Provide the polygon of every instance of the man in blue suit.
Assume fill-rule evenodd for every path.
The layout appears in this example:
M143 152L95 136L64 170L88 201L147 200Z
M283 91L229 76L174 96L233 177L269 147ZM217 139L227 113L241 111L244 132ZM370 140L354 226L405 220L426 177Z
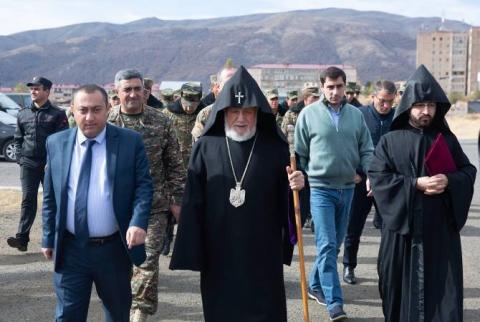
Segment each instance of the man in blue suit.
M50 136L47 141L47 162L44 187L42 252L47 259L54 259L54 283L57 296L56 321L86 321L92 285L94 282L98 294L103 303L106 321L128 321L131 302L130 277L133 263L139 266L146 258L144 244L153 191L145 149L140 135L132 131L107 124L108 112L108 97L104 89L96 85L84 85L77 90L73 98L73 114L78 127Z

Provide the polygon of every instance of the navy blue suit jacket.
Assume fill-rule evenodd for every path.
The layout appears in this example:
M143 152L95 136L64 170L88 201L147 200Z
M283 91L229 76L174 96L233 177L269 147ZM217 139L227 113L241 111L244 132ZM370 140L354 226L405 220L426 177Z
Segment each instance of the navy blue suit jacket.
M133 131L106 124L106 148L107 170L114 211L122 240L131 260L135 265L139 265L145 260L146 256L144 245L140 245L128 250L126 242L126 231L131 226L136 226L146 230L150 213L153 191L152 181L149 172L148 162L143 142L140 135ZM42 248L54 248L54 255L55 271L57 271L62 252L62 242L66 228L67 206L67 195L70 166L77 133L77 127L65 131L59 132L48 137L46 145L47 153L47 164L45 172L43 199L43 229Z

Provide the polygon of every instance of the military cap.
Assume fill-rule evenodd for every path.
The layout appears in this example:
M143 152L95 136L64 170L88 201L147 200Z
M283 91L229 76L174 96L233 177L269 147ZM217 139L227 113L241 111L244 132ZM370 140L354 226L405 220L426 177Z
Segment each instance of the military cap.
M45 78L40 76L37 76L33 78L31 82L27 83L26 86L29 87L37 85L42 85L44 89L51 89L52 85L52 82L49 80Z
M176 97L180 97L181 95L181 89L175 89L177 90L173 90L173 96Z
M356 88L357 88L356 82L348 82L346 88L345 92L348 93L352 93L356 92Z
M112 99L119 98L117 94L118 93L113 93L109 95L109 98Z
M274 88L272 89L270 89L266 90L266 95L265 95L269 100L271 99L278 98L279 94L278 96L278 89Z
M304 87L302 90L302 94L305 96L309 96L320 97L319 88L315 86L307 86L309 87Z
M152 79L148 78L144 78L143 81L144 87L148 89L151 89L154 83L154 81Z
M199 84L190 82L186 82L188 83L183 84L181 88L181 97L186 100L189 101L196 101L200 100L202 93L202 88Z
M288 91L287 94L287 98L290 99L298 99L298 91L296 90L290 90L292 91Z
M358 84L356 84L355 88L355 92L358 93L362 92L361 91L361 86Z
M174 95L174 93L173 89L169 88L165 88L160 91L160 96L166 99L172 99Z

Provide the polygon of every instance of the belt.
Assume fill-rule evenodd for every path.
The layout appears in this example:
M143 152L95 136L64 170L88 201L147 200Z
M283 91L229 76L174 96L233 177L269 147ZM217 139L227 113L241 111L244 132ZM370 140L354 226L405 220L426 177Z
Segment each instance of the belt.
M118 231L110 235L102 237L91 237L88 242L89 246L101 246L108 243L116 240L120 238L120 235ZM75 235L69 232L70 231L65 231L65 238L71 239L75 239Z

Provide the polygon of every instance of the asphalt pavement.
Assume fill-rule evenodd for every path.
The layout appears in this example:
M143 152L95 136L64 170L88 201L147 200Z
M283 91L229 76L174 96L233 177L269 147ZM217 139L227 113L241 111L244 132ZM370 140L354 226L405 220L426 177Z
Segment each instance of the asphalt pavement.
M52 264L44 260L40 251L40 218L37 218L32 231L32 240L27 253L20 253L8 247L5 241L6 237L14 233L18 222L18 211L0 211L0 295L0 322L21 321L52 321L54 316L55 298L52 282ZM376 264L379 242L379 231L373 228L370 215L362 237L359 253L359 264L356 271L359 280L357 285L352 286L342 283L345 300L345 309L352 321L384 322L381 310L381 302L378 294ZM168 265L171 258L162 256L160 260L159 295L159 312L148 321L203 321L198 273L186 271L168 271ZM462 232L464 275L464 308L464 321L473 322L480 321L480 231L480 204L479 183L477 179L475 194L468 221ZM298 256L295 254L294 261L290 267L285 267L285 282L289 321L302 321L302 302L299 281ZM0 162L0 186L19 186L18 165ZM315 247L312 233L304 228L305 255L307 275L315 258ZM103 321L103 316L100 301L93 290L88 321ZM327 321L328 317L325 308L309 300L310 321ZM462 146L473 164L478 165L476 141L462 141ZM3 189L6 199L20 192ZM339 259L339 274L343 267ZM0 204L5 204L5 200L0 200ZM236 289L232 285L232 293Z

